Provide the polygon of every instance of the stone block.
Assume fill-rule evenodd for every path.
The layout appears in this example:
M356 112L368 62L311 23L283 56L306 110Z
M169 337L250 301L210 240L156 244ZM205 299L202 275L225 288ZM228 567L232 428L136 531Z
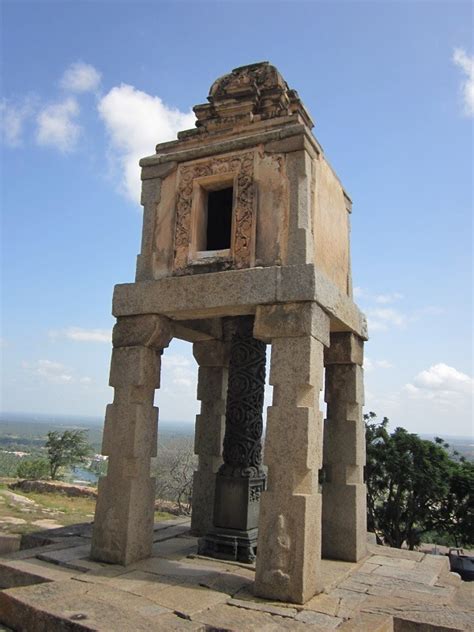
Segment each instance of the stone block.
M166 318L153 314L120 317L113 329L112 341L115 348L140 346L149 347L154 349L161 350L168 346L172 336L172 329L170 321Z
M228 366L229 360L229 354L230 350L229 345L217 340L211 340L207 341L202 341L193 344L193 355L200 367L221 367Z
M193 473L193 503L191 519L191 529L193 534L197 536L204 536L209 532L213 525L213 514L216 480L216 475L213 468L205 468L200 465L199 469Z
M318 573L320 564L321 548L321 531L320 524L321 501L320 494L287 496L283 498L279 493L266 491L262 495L259 528L259 537L255 584L255 594L260 597L302 604L312 597L320 589Z
M342 420L326 419L324 423L324 440L323 463L328 465L335 464L358 465L361 467L365 466L366 458L365 428L362 422L358 422Z
M323 370L322 356L323 352L321 343L312 336L295 338L278 338L273 341L272 346L270 377L269 381L271 385L280 387L285 397L298 398L306 395L307 386L315 386L318 390L318 398L321 386Z
M180 319L238 315L252 313L256 305L266 303L274 303L276 299L276 290L277 266L266 268L255 268L186 276L169 277L152 281L143 281L132 284L115 285L113 304L113 313L116 317L147 313L164 315Z
M291 456L293 470L303 471L321 466L322 443L321 438L321 418L319 412L311 408L296 407L291 411L291 407L272 406L267 408L267 433L265 443L265 462L270 464L279 461L284 462L288 457L288 445L297 445L298 449ZM287 478L287 483L294 486L294 480L283 473L283 479ZM278 423L283 419L287 420L285 424ZM279 482L284 485L284 480Z
M113 476L106 476L99 481L99 493L95 516L95 525L92 538L91 559L99 561L127 565L133 562L150 556L152 551L155 490L155 479L147 478L142 476L133 478L122 478L117 475Z
M0 555L3 555L13 553L19 550L21 541L21 535L13 534L0 534Z
M322 557L355 562L360 561L367 553L366 528L366 488L365 484L350 485L331 483L323 483L322 525Z
M153 179L161 179L165 178L177 169L177 163L173 161L154 165L146 166L142 166L141 173L141 177L142 181Z
M278 338L291 338L305 336L313 336L324 344L329 344L329 317L317 304L313 303L292 303L258 306L255 317L254 336L259 339L270 342Z
M331 364L326 366L325 401L334 408L328 411L328 417L336 417L345 413L347 404L364 404L363 375L363 369L359 366L355 364ZM356 411L358 416L361 411Z
M109 404L106 409L102 449L102 454L110 456L134 457L144 459L155 457L157 453L157 440L158 408L152 406L140 404Z
M217 400L223 400L225 397L227 389L227 369L223 369L222 367L217 367L200 366L198 372L198 377L197 398L202 401L209 402L213 402Z
M364 343L361 338L350 332L332 332L330 338L330 345L325 351L325 364L356 364L362 366L363 362L363 347Z
M135 386L144 387L153 390L159 386L160 356L152 349L144 347L123 347L121 348L115 348L112 353L109 384L115 388L130 388Z

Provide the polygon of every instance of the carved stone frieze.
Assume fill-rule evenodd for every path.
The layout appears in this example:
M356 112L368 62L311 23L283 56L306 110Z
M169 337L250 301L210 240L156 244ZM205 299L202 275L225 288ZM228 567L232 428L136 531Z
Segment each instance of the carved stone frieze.
M178 274L189 272L189 258L192 236L193 183L196 179L209 176L222 175L233 176L236 188L233 215L233 227L231 248L232 268L243 268L252 266L255 246L254 241L255 213L254 208L254 152L247 153L221 158L213 158L205 162L180 166L176 202L176 216L174 250L174 272Z

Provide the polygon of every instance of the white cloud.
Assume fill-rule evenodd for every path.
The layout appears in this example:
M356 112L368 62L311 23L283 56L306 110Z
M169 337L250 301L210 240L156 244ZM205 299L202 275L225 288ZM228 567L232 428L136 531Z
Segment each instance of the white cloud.
M33 363L23 362L22 367L27 370L49 382L58 383L67 383L72 381L73 377L70 371L63 364L48 360L39 360Z
M88 92L97 90L101 80L101 73L91 65L81 62L74 63L66 69L60 82L61 87L67 91L78 93Z
M452 61L462 70L466 77L461 85L461 91L464 107L464 111L467 116L474 116L474 57L467 55L466 51L457 47L453 53Z
M162 361L162 375L166 377L167 382L169 381L171 387L183 387L189 390L189 394L194 398L197 385L197 367L195 362L183 355L175 354L164 354Z
M54 339L57 338L65 338L79 342L91 342L110 343L112 338L112 334L111 330L103 329L88 329L77 327L71 327L61 330L53 330L49 332L49 337Z
M75 376L75 371L61 363L45 359L41 359L33 362L22 362L21 366L24 370L40 379L41 381L56 384L78 384L87 385L92 382L91 378L86 376L82 377Z
M391 308L372 308L367 310L368 323L369 331L385 331L392 327L401 328L405 327L408 320L407 316L398 310Z
M36 140L39 145L54 147L65 153L74 149L80 134L81 129L75 120L79 113L79 107L77 102L74 98L70 97L62 101L44 107L37 116L37 129Z
M452 367L443 363L439 363L417 374L411 383L406 384L404 389L412 398L419 399L432 400L444 405L450 405L457 402L463 401L467 398L472 396L474 392L474 379Z
M26 98L22 101L16 102L7 99L3 99L0 103L0 125L2 141L7 145L11 147L17 147L21 145L23 140L23 131L26 120L32 116L34 111L33 102L31 98Z
M392 292L394 293L379 294L374 297L375 302L379 303L380 304L387 304L392 303L403 298L402 294L398 292Z
M370 358L366 356L364 359L364 363L363 367L366 372L370 372L377 368L387 369L389 368L393 368L393 365L388 361L383 359L381 360L374 360L374 361Z
M156 143L174 139L179 130L186 129L194 125L195 118L192 112L185 113L169 107L158 97L152 96L129 85L122 84L111 89L100 101L98 105L99 114L105 125L109 138L109 147L112 160L120 172L120 190L131 200L138 202L140 198L140 182L138 162L140 158L153 153Z

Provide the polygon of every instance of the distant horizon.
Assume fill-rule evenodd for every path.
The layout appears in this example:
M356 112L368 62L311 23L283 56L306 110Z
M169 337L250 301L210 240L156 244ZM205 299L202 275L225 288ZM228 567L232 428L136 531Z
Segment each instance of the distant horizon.
M5 416L18 417L14 421L19 421L45 423L64 420L71 421L90 421L94 420L94 425L103 425L105 416L93 415L95 416L69 413L37 413L13 411L0 411L0 422L9 420L4 419ZM455 435L436 432L430 433L424 433L408 431L412 434L416 434L422 438L440 437L446 439L461 439L474 442L474 435ZM163 419L159 418L159 424L175 424L181 426L195 426L195 420L181 420ZM30 416L29 420L24 418Z

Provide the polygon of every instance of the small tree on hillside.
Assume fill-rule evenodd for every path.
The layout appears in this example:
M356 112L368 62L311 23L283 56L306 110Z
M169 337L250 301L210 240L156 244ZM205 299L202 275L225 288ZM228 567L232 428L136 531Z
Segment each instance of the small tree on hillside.
M80 463L84 463L87 458L91 453L91 447L87 441L86 436L86 431L82 430L68 430L61 433L54 431L48 432L48 438L45 446L47 450L51 479L57 479L60 469L64 467L72 467Z
M387 429L388 419L384 418L380 423L376 421L376 415L372 412L364 416L366 423L367 457L366 478L368 494L367 498L368 512L368 528L376 533L377 541L399 549L405 543L411 550L420 543L421 535L432 528L434 523L439 519L441 508L449 493L453 462L443 447L430 441L420 439L416 434L408 433L404 428L397 428L390 434Z

